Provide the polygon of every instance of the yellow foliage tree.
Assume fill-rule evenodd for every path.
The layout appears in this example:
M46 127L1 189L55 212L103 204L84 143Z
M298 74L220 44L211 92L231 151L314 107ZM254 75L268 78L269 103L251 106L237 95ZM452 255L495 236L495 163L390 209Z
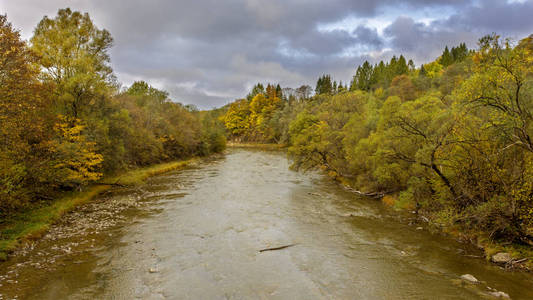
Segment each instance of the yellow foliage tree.
M242 99L231 103L231 104L226 114L221 117L226 127L230 132L234 136L240 136L244 134L249 130L250 126L250 105L246 99Z
M250 122L254 129L255 133L255 137L264 140L269 140L273 138L273 129L268 123L271 119L275 111L279 109L282 103L280 98L272 94L269 98L262 94L257 94L252 100L250 104Z
M98 168L103 161L103 156L95 152L95 143L88 141L86 137L83 133L85 127L80 119L71 118L59 115L59 122L55 125L55 129L57 137L52 143L52 148L55 155L55 160L54 167L59 170L61 177L59 179L62 184L79 186L100 179L103 173L97 172Z

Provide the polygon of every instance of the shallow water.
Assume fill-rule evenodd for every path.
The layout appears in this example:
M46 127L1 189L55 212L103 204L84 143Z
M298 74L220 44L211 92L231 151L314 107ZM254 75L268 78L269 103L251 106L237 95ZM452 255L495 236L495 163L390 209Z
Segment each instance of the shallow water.
M525 273L505 271L480 259L467 258L464 254L479 255L474 249L443 236L416 229L420 224L409 226L409 215L399 215L377 202L359 198L319 174L290 171L284 152L243 149L230 149L226 155L190 168L155 177L142 187L114 191L68 215L41 240L22 250L14 259L0 265L0 299L166 299L490 299L488 287L508 293L512 299L533 299L533 275ZM468 272L483 282L477 285L466 284L458 278ZM282 250L258 252L265 248L283 246L296 244Z

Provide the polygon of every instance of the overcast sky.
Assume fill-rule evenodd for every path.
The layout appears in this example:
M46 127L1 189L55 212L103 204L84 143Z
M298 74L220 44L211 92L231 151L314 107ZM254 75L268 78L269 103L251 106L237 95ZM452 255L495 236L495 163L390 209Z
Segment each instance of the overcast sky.
M114 46L111 51L112 65L120 81L126 86L137 80L144 80L157 87L169 91L173 100L187 104L194 104L203 109L221 106L246 94L249 88L257 82L279 83L284 87L296 87L302 84L314 85L318 76L327 72L337 80L348 81L354 73L356 66L365 60L375 61L401 54L414 60L417 65L435 59L446 45L453 46L465 41L469 47L475 47L478 38L492 32L518 39L533 33L533 0L310 0L122 0L0 0L0 13L5 14L25 39L29 39L35 26L44 15L54 18L58 9L67 7L84 12L88 12L98 27L108 29L114 38Z

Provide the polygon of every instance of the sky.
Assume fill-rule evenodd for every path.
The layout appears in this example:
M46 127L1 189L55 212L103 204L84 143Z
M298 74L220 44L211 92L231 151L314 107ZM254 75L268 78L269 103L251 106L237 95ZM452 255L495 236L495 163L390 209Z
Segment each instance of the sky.
M54 17L58 9L67 7L89 14L97 26L109 30L114 38L114 45L111 51L111 64L120 82L127 86L138 80L143 80L156 87L168 91L172 100L186 104L193 104L202 109L219 107L245 95L256 82L278 83L283 87L297 87L303 84L314 86L318 77L323 74L331 74L335 80L350 81L358 65L367 60L374 62L402 54L419 65L433 60L441 54L445 46L455 46L464 41L472 49L480 37L493 32L516 40L523 38L533 33L533 0L408 0L404 1L386 0L178 0L0 0L0 13L5 14L24 39L30 38L37 23L45 16Z

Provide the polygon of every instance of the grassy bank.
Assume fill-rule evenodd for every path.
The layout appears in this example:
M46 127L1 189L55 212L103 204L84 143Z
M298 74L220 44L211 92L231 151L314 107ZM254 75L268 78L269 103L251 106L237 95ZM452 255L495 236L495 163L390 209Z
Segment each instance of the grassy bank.
M198 160L195 158L187 160L164 163L128 171L122 174L114 176L106 177L96 184L86 187L84 191L78 192L66 192L58 199L39 206L21 213L14 214L0 224L0 261L6 260L9 254L26 241L39 238L47 231L50 226L56 222L66 213L81 205L90 201L102 193L110 189L115 185L123 185L127 186L134 185L141 183L149 177L175 170L181 169Z
M228 142L226 146L228 147L239 148L250 148L267 149L265 150L274 149L282 149L287 147L287 145L283 144L276 144L256 143L240 143Z

